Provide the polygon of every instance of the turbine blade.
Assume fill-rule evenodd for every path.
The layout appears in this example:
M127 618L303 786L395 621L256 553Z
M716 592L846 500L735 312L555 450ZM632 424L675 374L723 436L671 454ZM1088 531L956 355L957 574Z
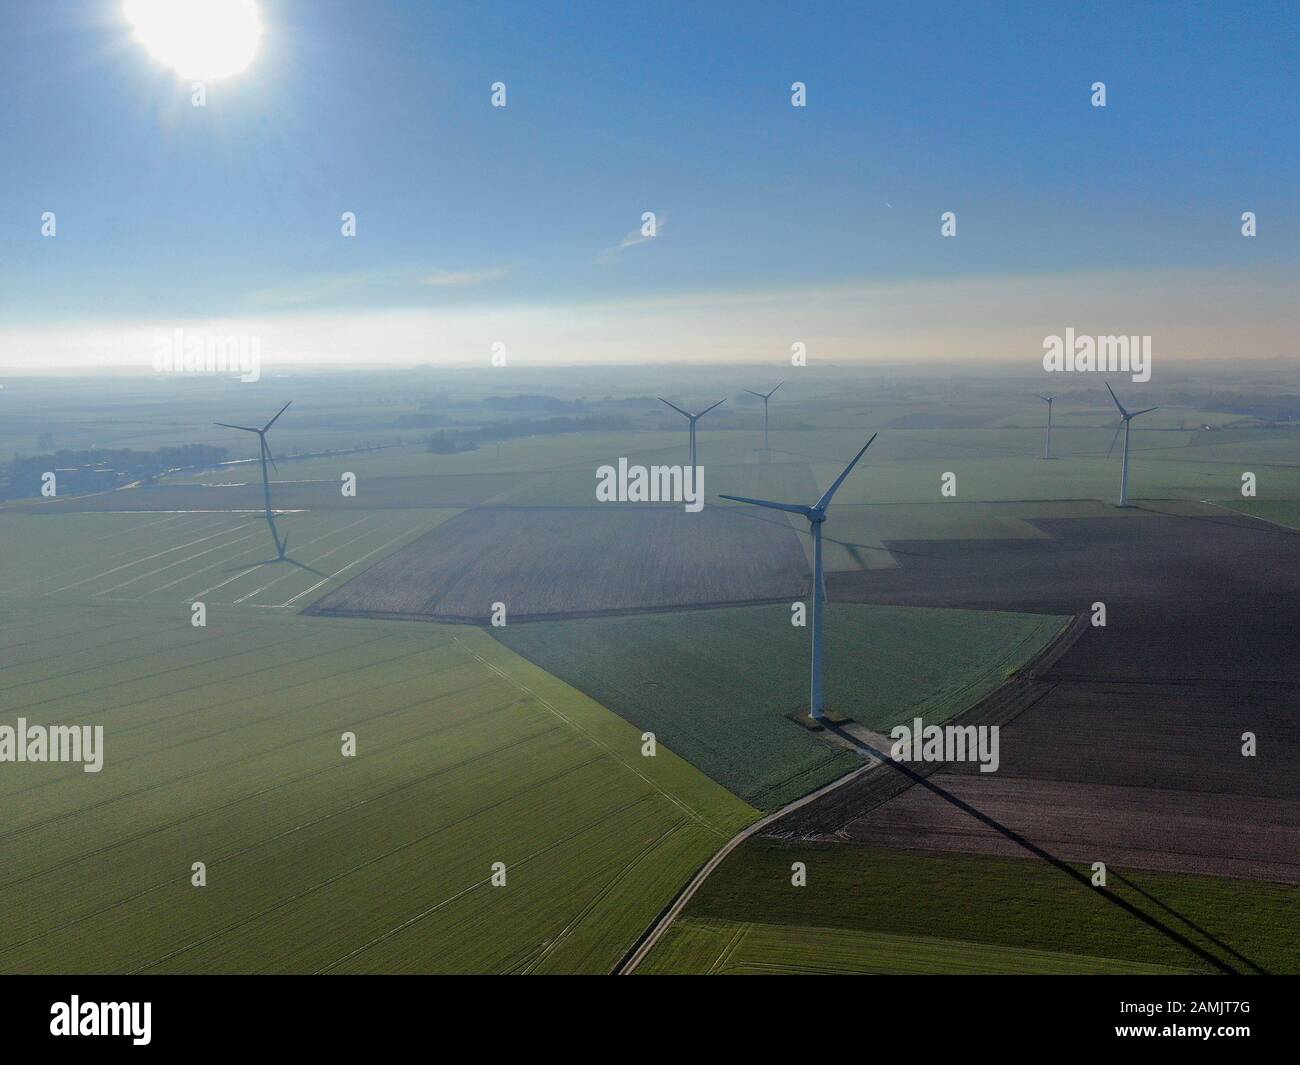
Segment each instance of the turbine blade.
M1130 419L1146 413L1159 409L1158 407L1155 406L1134 412L1130 415Z
M272 452L264 436L262 438L262 447L264 448L266 456L269 460L274 470L278 475L278 466L277 466Z
M718 401L697 414L693 417L697 420L725 402L725 397Z
M767 398L770 398L782 385L785 381L781 381L767 394Z
M256 428L217 422L212 424L219 426L237 429L245 431L255 432L256 433L261 431Z
M263 427L262 432L269 430L274 423L288 408L292 404L292 400L285 404L275 416Z
M1053 400L1054 397L1039 394L1037 397L1050 404Z
M661 401L676 411L689 419L693 417L688 412L664 399L662 397L658 397Z
M773 509L799 514L806 517L810 514L811 508L804 506L729 495L721 495L720 498L758 506Z
M831 499L865 452L870 446L878 434L874 434L862 448L817 503L814 509L823 509L830 503Z
M751 395L753 395L759 398L768 398L762 393L747 389L744 389L745 392Z
M1108 382L1104 382L1116 406L1124 417L1128 417L1128 413L1122 405L1111 388Z
M1121 419L1120 423L1118 424L1107 452L1107 458L1109 458L1113 452L1114 447L1119 435L1119 434L1125 423L1125 419Z

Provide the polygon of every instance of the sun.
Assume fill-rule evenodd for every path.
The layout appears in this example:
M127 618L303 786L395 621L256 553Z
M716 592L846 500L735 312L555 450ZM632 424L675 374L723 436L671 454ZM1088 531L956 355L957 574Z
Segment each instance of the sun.
M257 51L263 30L254 0L125 0L124 12L138 39L154 58L172 68L179 77L204 81L238 74L249 65Z

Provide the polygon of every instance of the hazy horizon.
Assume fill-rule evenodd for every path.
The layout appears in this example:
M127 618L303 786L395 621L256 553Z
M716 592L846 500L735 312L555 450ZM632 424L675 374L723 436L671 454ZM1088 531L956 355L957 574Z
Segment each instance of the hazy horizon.
M120 0L55 0L38 8L0 12L9 51L0 82L9 102L0 219L0 369L149 368L155 337L173 330L258 337L265 369L483 363L503 349L508 365L788 361L792 343L804 344L809 362L1040 361L1044 335L1063 331L1152 335L1153 362L1299 355L1296 169L1296 100L1284 57L1294 9L1262 4L1248 24L1231 11L1199 10L1172 22L1158 9L1110 8L1106 19L1012 4L991 12L940 3L919 21L904 6L796 12L778 4L685 11L668 50L656 39L653 4L557 11L526 4L446 10L398 3L358 21L347 3L262 2L262 38L247 70L204 82L203 106L194 106L194 82L155 60L134 36ZM942 74L919 84L910 74L918 64ZM1257 216L1257 236L1240 233L1245 211ZM953 212L955 236L941 236L943 213ZM1106 83L1106 107L1094 106L1095 82ZM804 106L792 106L794 83L805 86Z

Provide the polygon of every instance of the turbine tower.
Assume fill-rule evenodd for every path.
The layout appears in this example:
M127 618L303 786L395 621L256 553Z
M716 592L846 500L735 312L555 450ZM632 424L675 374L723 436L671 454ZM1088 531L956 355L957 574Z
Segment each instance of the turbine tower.
M764 404L764 453L770 456L770 450L768 442L768 404L771 397L775 392L783 383L783 381L777 384L772 390L765 394L746 389L744 391L763 400Z
M269 476L267 466L268 458L278 474L274 459L266 439L266 434L274 423L284 412L293 401L288 401L280 410L263 428L239 426L228 423L213 423L220 426L256 433L259 437L261 466L263 483L266 518L276 546L278 559L284 559L287 546L287 536L283 541L279 536L274 520L271 502Z
M722 494L721 498L802 515L810 522L814 547L812 651L811 656L810 714L814 721L824 721L823 660L823 619L825 596L822 551L822 526L826 517L826 509L834 495L874 440L878 434L874 434L815 505L809 506L796 505Z
M1129 505L1127 499L1127 491L1130 430L1132 419L1141 415L1159 409L1154 407L1132 412L1127 411L1120 402L1108 383L1105 384L1121 415L1121 423L1117 427L1107 453L1108 459L1112 452L1122 427L1124 434L1122 473L1118 506L1125 507Z
M725 397L697 414L692 414L676 406L660 396L661 401L684 416L689 420L689 448L690 464L693 469L697 466L696 457L696 424L698 420L725 401Z
M1044 459L1048 459L1052 458L1050 450L1052 419L1052 405L1054 397L1050 395L1041 395L1040 393L1039 398L1045 401L1048 405L1047 422L1045 442Z

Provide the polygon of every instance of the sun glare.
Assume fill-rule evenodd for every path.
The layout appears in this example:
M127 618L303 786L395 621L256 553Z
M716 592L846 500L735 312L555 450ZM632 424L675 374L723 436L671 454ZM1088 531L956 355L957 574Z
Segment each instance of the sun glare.
M258 50L262 29L256 4L251 0L126 0L123 10L137 38L154 58L175 70L179 77L204 81L238 74L247 67Z

